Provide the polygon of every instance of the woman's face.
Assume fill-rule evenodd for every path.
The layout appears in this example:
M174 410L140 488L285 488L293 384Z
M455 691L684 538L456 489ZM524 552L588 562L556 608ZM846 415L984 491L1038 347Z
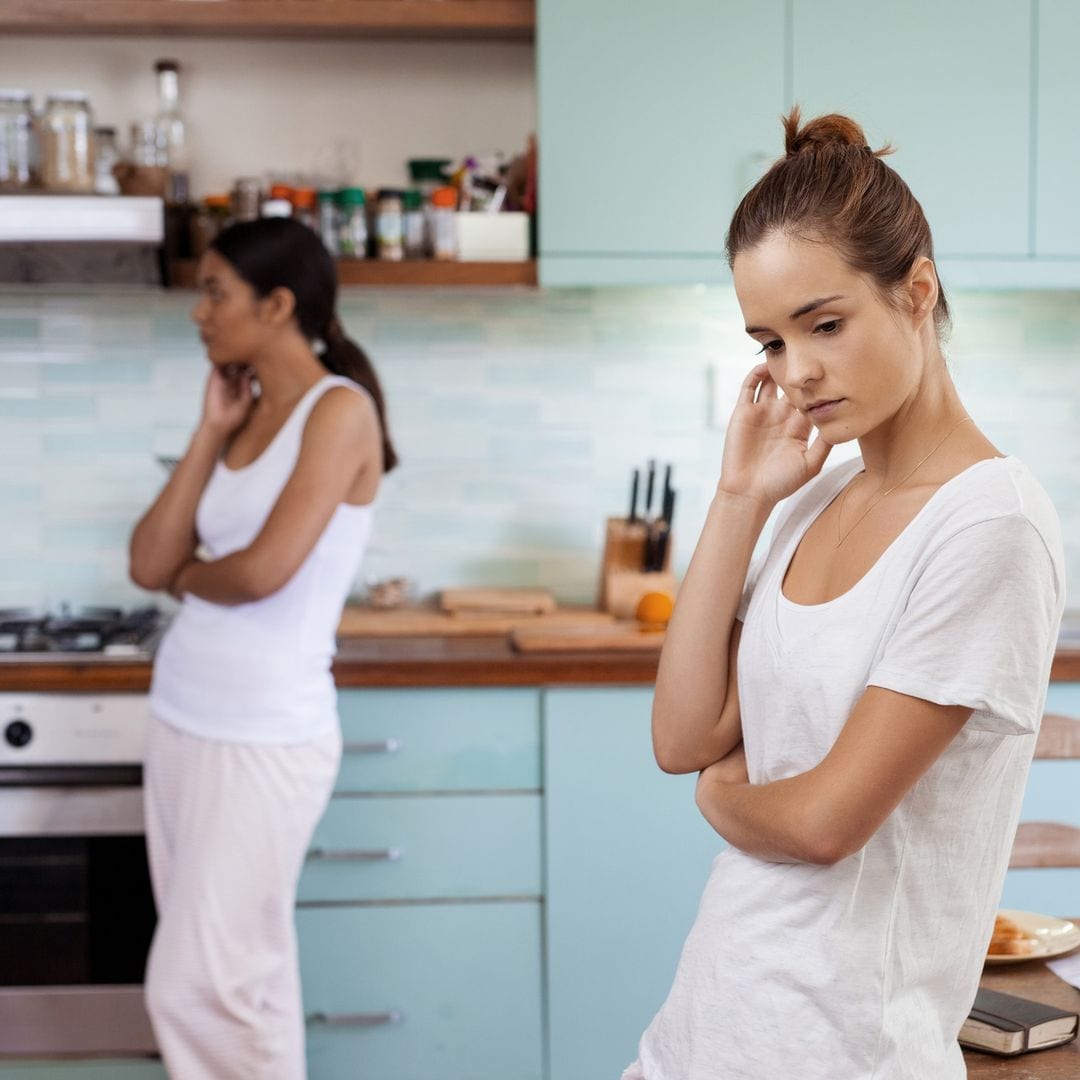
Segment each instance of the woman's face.
M749 335L761 344L771 377L794 407L807 416L830 444L839 444L862 436L895 414L918 390L921 373L915 323L888 303L875 284L856 271L830 245L773 233L753 248L739 254L732 264L735 288Z
M242 279L230 263L215 251L209 249L200 259L197 270L197 280L200 296L191 313L211 362L218 366L249 363L264 341L268 330L261 302L250 285Z

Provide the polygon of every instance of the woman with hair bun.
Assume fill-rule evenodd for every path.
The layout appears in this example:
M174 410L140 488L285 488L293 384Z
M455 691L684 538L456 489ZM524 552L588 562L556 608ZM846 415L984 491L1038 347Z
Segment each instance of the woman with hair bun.
M266 219L229 227L198 264L199 298L192 313L211 364L201 419L182 461L131 537L130 573L138 586L172 592L182 604L155 657L144 781L147 843L158 918L145 981L148 1010L167 1070L174 1080L301 1080L306 1074L294 911L296 887L307 845L329 798L340 762L341 742L331 665L340 613L369 541L379 480L396 463L378 380L365 354L345 336L335 311L336 266L312 229L289 219Z
M645 1032L625 1080L957 1080L967 1074L956 1036L974 1000L1000 894L1040 721L1065 597L1063 544L1056 512L1040 485L1019 459L1001 454L966 413L940 348L950 314L936 274L930 232L918 201L851 119L831 114L801 125L797 108L785 119L786 153L746 195L734 214L726 244L740 308L765 360L746 375L729 424L719 480L663 649L654 700L653 741L658 764L671 773L698 772L697 806L728 846L715 861L667 999ZM832 445L858 440L860 457L822 472ZM779 505L769 549L751 560L763 526Z

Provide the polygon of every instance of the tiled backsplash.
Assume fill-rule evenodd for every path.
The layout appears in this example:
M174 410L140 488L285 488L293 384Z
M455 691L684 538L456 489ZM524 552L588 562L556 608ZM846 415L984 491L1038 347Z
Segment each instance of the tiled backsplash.
M448 584L548 584L565 600L588 600L594 592L605 515L626 513L630 469L651 457L672 462L680 498L675 525L676 570L684 571L718 474L724 431L712 423L712 394L720 394L726 416L731 387L756 360L730 288L540 291L351 291L341 297L341 315L349 333L369 350L384 382L402 465L385 483L374 541L359 581L406 574L423 594ZM179 455L198 414L206 366L187 314L192 294L158 292L93 294L34 290L0 295L0 605L138 601L144 596L126 578L126 542L133 524L165 479L154 455ZM947 351L966 406L998 447L1025 460L1058 506L1065 533L1071 609L1080 603L1080 297L1063 293L954 294L955 330ZM851 453L840 448L829 464Z

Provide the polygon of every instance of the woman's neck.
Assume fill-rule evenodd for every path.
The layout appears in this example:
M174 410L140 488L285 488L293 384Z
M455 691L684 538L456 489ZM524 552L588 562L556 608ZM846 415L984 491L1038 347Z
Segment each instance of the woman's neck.
M329 373L316 356L307 340L298 334L253 359L253 365L260 389L260 406L274 412L290 408L297 401L317 382Z

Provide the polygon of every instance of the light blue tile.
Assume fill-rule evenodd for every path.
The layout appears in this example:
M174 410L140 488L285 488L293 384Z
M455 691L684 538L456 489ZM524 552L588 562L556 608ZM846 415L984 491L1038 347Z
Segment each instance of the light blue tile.
M153 379L153 367L147 360L97 360L99 361L65 364L55 363L44 366L42 370L42 380L47 385L96 384L149 385Z
M90 397L35 397L24 398L8 398L0 397L0 416L16 419L50 420L54 419L91 418L96 415L96 402Z
M25 504L38 502L42 496L42 485L38 482L0 482L0 507Z
M0 339L33 340L39 338L40 328L39 319L24 317L0 317Z
M151 433L147 431L103 431L99 432L58 432L47 434L44 440L45 455L137 454L145 455L151 453L153 442Z

